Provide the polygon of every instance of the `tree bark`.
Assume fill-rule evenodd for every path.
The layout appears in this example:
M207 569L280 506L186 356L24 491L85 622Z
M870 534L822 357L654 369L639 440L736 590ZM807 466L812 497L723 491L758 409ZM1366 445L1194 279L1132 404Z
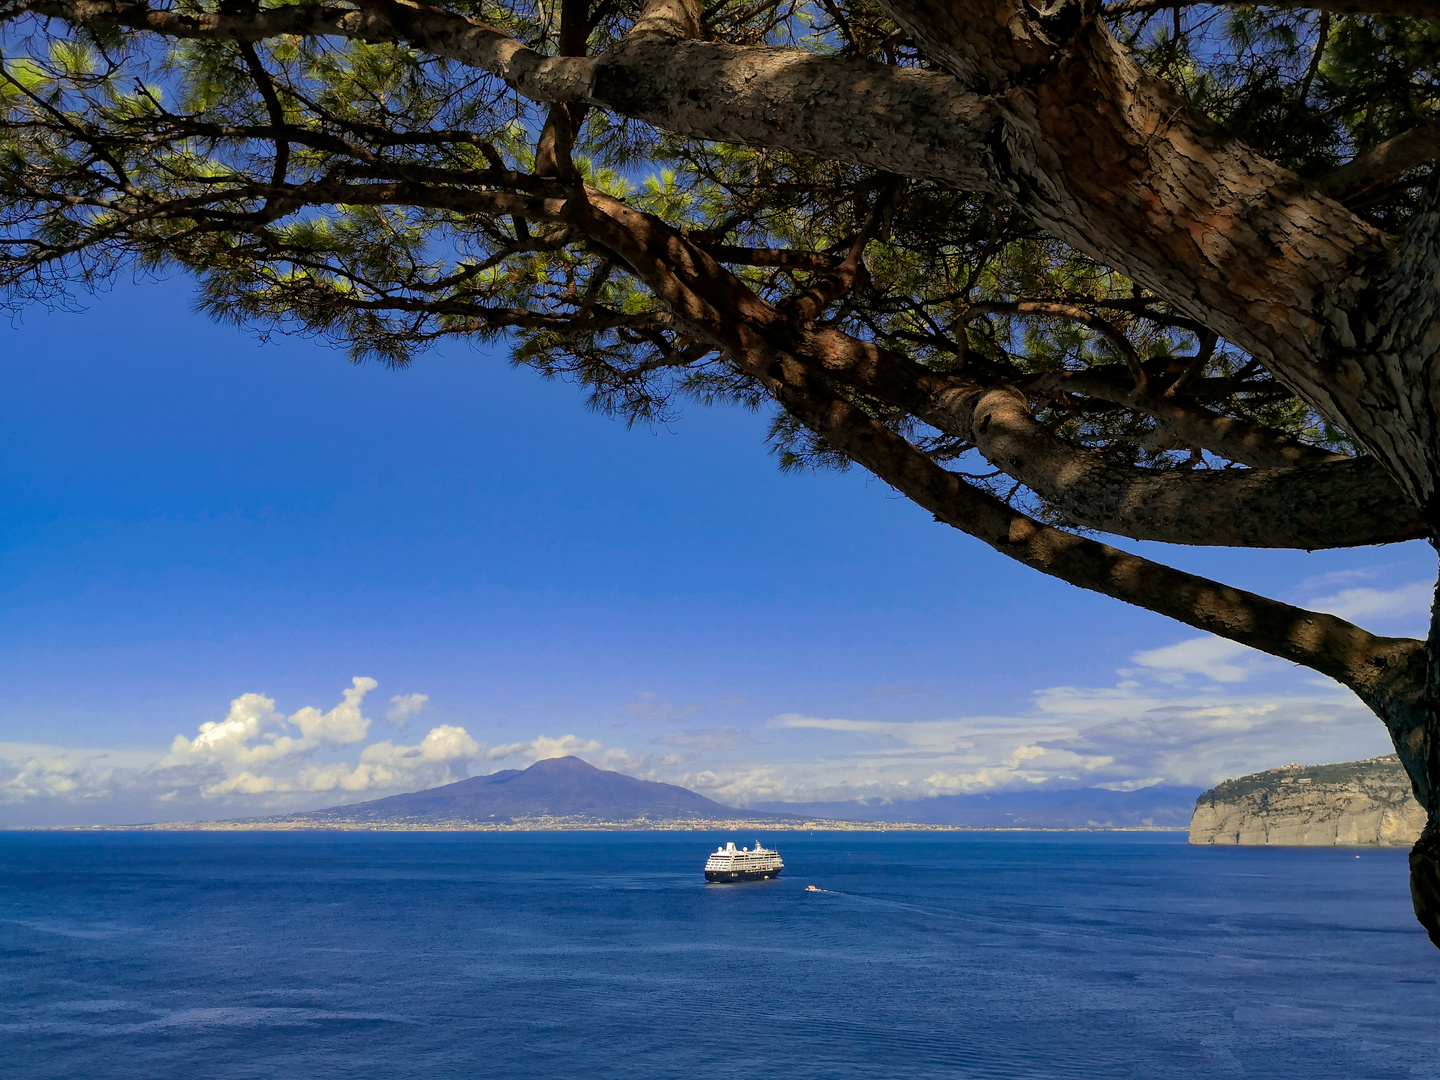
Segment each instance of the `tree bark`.
M1344 15L1398 16L1435 21L1440 19L1440 3L1435 0L1267 0L1262 6L1291 10L1312 10ZM1192 6L1251 6L1244 0L1121 0L1105 8L1106 15L1125 15L1149 13Z
M1359 154L1348 163L1319 178L1316 185L1323 194L1349 205L1361 204L1375 192L1395 183L1407 172L1440 156L1440 125L1426 124L1391 138Z
M1420 765L1429 781L1425 789L1416 784L1416 797L1427 810L1427 824L1409 855L1410 885L1413 908L1417 919L1425 929L1432 943L1440 949L1440 583L1437 583L1426 646L1426 669L1424 675L1422 702L1424 715L1423 761ZM1415 769L1409 769L1413 780Z
M1400 541L1427 536L1424 522L1381 465L1372 459L1342 460L1302 468L1227 470L1146 470L1114 464L1095 452L1075 447L1050 434L1030 414L1028 402L1019 392L1003 388L986 392L974 404L971 428L976 446L988 461L1031 488L1076 525L1137 539L1205 546L1290 547L1314 550Z

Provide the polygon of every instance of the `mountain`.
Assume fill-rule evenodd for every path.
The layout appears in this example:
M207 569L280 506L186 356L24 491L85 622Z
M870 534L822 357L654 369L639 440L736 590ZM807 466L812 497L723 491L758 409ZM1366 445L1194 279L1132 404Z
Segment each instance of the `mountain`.
M1191 844L1321 846L1412 845L1425 825L1425 811L1415 799L1408 776L1396 755L1389 755L1366 760L1319 766L1288 766L1225 781L1199 796L1190 829Z
M948 795L893 802L764 803L752 808L820 818L870 822L902 822L987 828L1079 829L1094 828L1185 828L1190 822L1199 787L1155 786L1129 792L1117 792L1099 788L1053 789L1038 788L971 795Z
M599 769L574 756L542 760L524 770L506 770L414 793L288 816L287 821L310 824L384 822L423 825L427 823L508 823L546 818L580 819L598 822L627 822L637 820L763 820L777 815L736 810L680 786L641 780L617 772Z
M270 819L267 825L283 827L389 827L412 828L485 826L552 827L590 827L608 824L763 823L785 829L822 821L826 827L873 827L884 822L977 828L1068 829L1135 827L1184 828L1189 822L1198 788L1155 787L1133 792L1113 792L1100 789L1029 790L969 796L944 796L883 804L858 802L767 804L741 809L723 805L680 786L647 781L595 767L575 756L542 760L524 770L506 770L423 791Z

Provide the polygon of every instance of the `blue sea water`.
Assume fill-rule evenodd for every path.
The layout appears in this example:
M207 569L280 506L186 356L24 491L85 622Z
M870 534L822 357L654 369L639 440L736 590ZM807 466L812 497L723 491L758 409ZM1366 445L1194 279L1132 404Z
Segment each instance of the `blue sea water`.
M533 1080L556 1077L677 1078L719 1073L805 1078L1440 1077L1440 959L1409 914L1404 852L1276 849L1197 849L1168 834L773 834L788 866L779 881L706 886L700 868L720 836L700 834L0 833L0 1078L66 1078Z

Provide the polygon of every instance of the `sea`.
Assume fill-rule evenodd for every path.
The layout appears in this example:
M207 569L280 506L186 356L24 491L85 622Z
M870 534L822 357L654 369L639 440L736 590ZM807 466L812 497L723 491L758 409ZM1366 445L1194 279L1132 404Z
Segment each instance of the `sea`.
M0 1076L7 1080L399 1080L533 1080L571 1077L676 1080L712 1075L784 1078L1339 1078L1440 1077L1440 958L1410 914L1405 852L1373 849L1190 848L1181 834L852 832L732 835L688 833L0 832ZM727 839L779 848L787 868L777 880L707 886L701 873L706 854Z

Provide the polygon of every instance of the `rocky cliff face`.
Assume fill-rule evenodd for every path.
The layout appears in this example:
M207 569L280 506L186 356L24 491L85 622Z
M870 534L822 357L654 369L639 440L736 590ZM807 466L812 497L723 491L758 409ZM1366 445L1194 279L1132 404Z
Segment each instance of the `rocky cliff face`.
M1396 756L1392 755L1360 761L1310 767L1290 766L1225 781L1198 797L1188 836L1191 844L1292 845L1297 846L1378 845L1409 846L1417 839L1425 823L1425 812L1413 797L1410 782Z

